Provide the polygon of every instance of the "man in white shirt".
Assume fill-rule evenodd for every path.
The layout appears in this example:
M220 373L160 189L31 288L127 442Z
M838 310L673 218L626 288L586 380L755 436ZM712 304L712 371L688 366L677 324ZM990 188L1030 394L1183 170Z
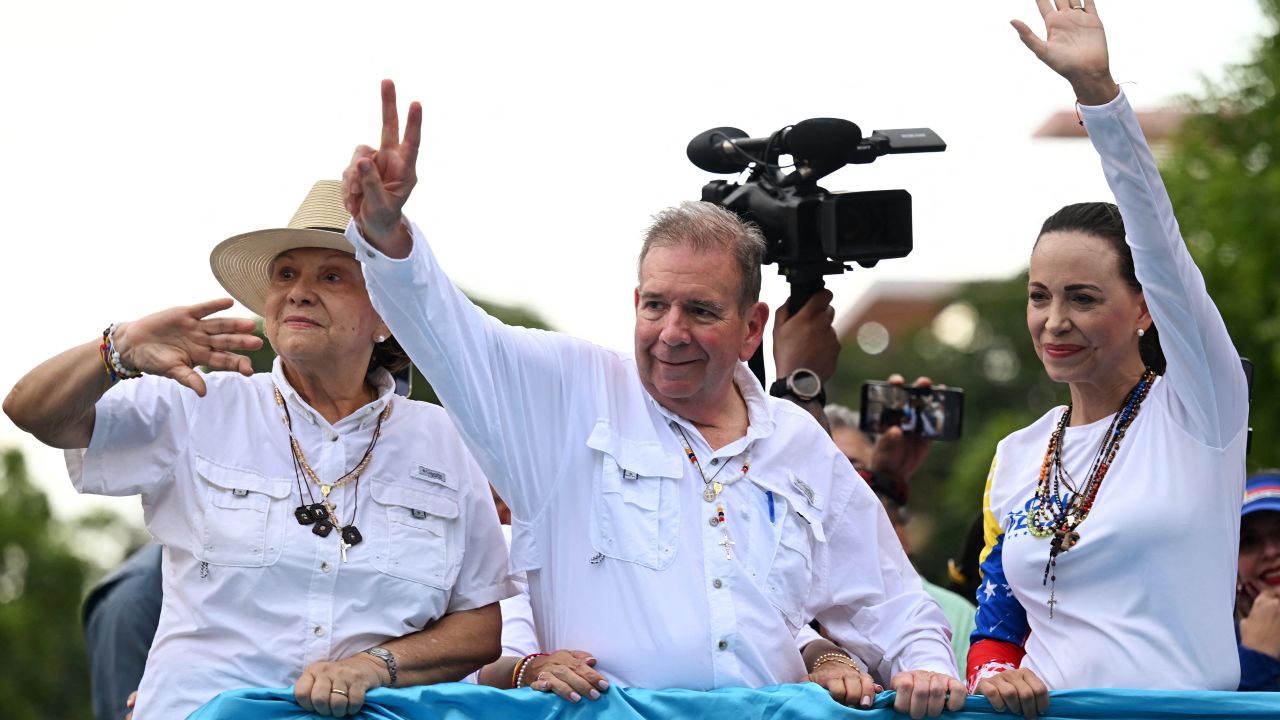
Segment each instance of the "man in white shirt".
M436 390L485 472L513 511L512 569L527 572L541 647L590 647L603 678L591 688L573 671L538 673L531 686L550 691L567 682L581 696L595 697L611 683L650 688L757 687L797 681L806 673L793 639L802 625L815 616L853 654L866 660L898 693L895 708L919 718L964 705L944 618L905 557L880 504L815 421L791 402L770 398L743 364L760 343L769 310L758 299L763 239L731 214L710 204L688 203L659 215L641 253L634 358L558 334L507 327L477 309L447 280L421 234L400 212L414 185L422 109L414 103L401 141L393 85L384 80L381 149L359 147L343 179L347 206L354 218L348 229L377 310Z

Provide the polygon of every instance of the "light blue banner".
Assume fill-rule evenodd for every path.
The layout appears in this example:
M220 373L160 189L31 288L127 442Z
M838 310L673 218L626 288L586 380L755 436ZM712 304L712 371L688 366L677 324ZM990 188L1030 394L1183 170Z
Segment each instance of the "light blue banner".
M363 710L354 717L364 720L505 720L509 718L629 720L668 720L672 718L696 718L700 720L794 720L817 718L837 720L888 720L905 717L892 712L893 692L880 693L872 710L845 707L833 702L823 688L811 683L758 689L728 688L706 692L679 690L610 689L600 700L569 704L558 697L525 689L511 691L456 683L403 689L377 689L370 692ZM1072 690L1051 693L1048 720L1168 720L1194 718L1229 720L1280 718L1280 693L1188 692L1129 690ZM253 689L225 692L190 716L189 720L254 720L322 717L305 711L294 703L291 689ZM995 712L983 697L970 696L963 711L942 715L949 720L1008 720L1019 716Z

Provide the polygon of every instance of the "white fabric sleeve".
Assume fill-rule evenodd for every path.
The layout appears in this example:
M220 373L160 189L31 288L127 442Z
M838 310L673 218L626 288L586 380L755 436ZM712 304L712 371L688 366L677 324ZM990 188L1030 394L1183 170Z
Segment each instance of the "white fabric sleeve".
M370 246L351 222L345 234L357 249L372 302L399 342L426 378L459 428L475 458L517 518L530 522L551 499L569 438L564 426L576 384L566 381L575 376L585 343L556 333L507 326L479 309L452 283L439 266L419 228L412 224L413 248L407 259L393 260Z
M1156 326L1168 367L1164 376L1186 414L1187 429L1212 448L1224 448L1246 427L1248 408L1247 387L1238 356L1221 316L1207 292L1202 275L1188 252L1155 161L1135 115L1122 91L1112 102L1099 106L1080 106L1080 112L1122 216L1134 260L1136 274Z
M111 496L143 495L145 504L151 494L172 476L172 468L186 446L194 405L199 399L193 391L169 379L149 375L138 379L121 382L110 389L95 404L95 423L88 449L65 450L64 455L71 481L78 492Z
M808 608L840 646L862 660L875 675L887 681L900 671L929 670L958 677L948 621L935 601L924 591L920 578L908 560L879 500L843 457L831 468L835 478L831 487L844 490L832 497L825 524L828 541L821 544L814 561L815 581Z
M501 602L503 617L502 642L502 654L506 656L523 657L534 653L543 652L539 648L536 634L527 581L522 573L512 577L518 592L513 596Z
M509 576L508 544L504 539L487 481L474 463L470 463L465 513L467 528L461 568L451 592L448 612L473 609L502 601L516 594L517 590Z

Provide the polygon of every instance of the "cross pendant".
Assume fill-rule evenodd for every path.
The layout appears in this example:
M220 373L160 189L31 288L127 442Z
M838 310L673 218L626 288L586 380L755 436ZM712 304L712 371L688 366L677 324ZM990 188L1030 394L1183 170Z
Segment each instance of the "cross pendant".
M736 544L731 540L727 534L726 534L719 543L725 549L726 559L731 559L731 547Z
M344 540L340 540L340 549L341 559L343 563L348 562L347 553L348 548L353 546Z
M1049 599L1047 603L1049 611L1049 618L1053 618L1054 613L1054 609L1056 605L1060 601L1057 601L1055 593L1051 589L1051 594Z

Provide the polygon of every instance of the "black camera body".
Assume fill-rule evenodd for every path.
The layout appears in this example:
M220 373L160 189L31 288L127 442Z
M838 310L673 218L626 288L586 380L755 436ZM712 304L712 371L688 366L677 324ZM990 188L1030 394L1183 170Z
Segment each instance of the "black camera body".
M817 185L818 180L845 165L870 163L883 154L945 151L946 143L929 128L878 130L865 139L857 125L842 119L815 118L787 127L766 138L749 138L744 131L729 127L715 128L692 139L686 151L692 163L709 172L730 173L752 168L748 180L738 183L715 179L702 188L702 199L722 206L759 225L767 242L766 264L774 263L792 285L790 304L793 311L823 285L823 277L850 269L850 261L869 268L882 259L905 257L912 249L911 195L904 190L832 193ZM795 167L789 174L777 163L783 154L791 155Z
M904 257L912 251L911 196L904 190L831 193L817 186L781 188L769 191L757 183L736 184L717 179L703 187L702 199L730 209L759 225L768 243L765 264L776 263L782 268L804 265L856 262L868 267L883 259Z

